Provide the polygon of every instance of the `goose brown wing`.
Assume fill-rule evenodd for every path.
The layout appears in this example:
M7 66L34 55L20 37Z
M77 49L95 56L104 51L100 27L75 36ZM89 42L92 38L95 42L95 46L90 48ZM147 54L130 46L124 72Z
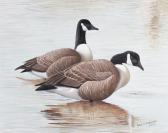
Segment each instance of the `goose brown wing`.
M99 81L107 78L113 73L109 72L100 72L90 71L88 70L84 72L82 71L74 70L76 71L72 70L74 71L70 70L67 70L67 72L62 71L48 78L43 84L48 85L53 85L51 86L60 85L64 85L66 86L78 88L79 87L83 84L88 81Z
M90 61L84 62L82 62L76 65L67 71L66 71L64 75L65 75L66 78L71 78L75 80L82 80L86 81L101 80L105 76L109 74L114 70L110 68L114 67L113 66L110 61L104 60L105 59L101 59L97 60Z
M51 64L47 70L47 76L50 77L53 75L57 74L58 73L67 69L75 64L79 63L81 59L80 60L80 56L66 56L64 57L63 57L59 59L52 64Z
M41 56L28 60L22 65L16 68L15 70L21 69L25 69L21 72L33 71L32 70L40 72L46 72L49 66L54 62L64 57L73 56L80 57L80 56L75 50L68 48L64 48L62 49L58 49L47 53Z
M98 63L95 61L91 61L87 62L83 62L77 65L76 65L69 70L64 73L65 79L60 83L63 85L69 86L72 87L78 87L82 85L84 83L88 81L99 81L105 79L111 75L112 73L109 69L105 69L105 67L103 71L103 65L102 63Z
M48 69L48 67L56 61L62 58L62 57L73 56L80 57L80 56L75 50L68 48L64 48L62 49L58 49L47 53L37 58L37 63L44 68Z
M37 57L34 58L26 61L24 61L26 62L22 65L16 68L15 70L22 69L24 70L21 72L26 72L34 70L35 71L41 72L45 72L46 70L47 69L37 63Z
M111 61L103 60L95 60L93 61L82 62L80 63L75 65L71 68L67 70L63 71L60 72L48 78L44 84L49 85L63 85L67 86L74 87L78 88L79 87L84 83L88 81L97 81L105 79L111 75L112 73L113 75L113 65L109 62ZM112 70L111 68L112 66Z

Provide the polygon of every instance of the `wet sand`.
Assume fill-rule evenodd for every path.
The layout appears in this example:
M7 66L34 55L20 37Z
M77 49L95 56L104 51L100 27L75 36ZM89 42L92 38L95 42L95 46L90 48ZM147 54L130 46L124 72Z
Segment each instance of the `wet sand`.
M87 132L146 133L168 133L168 89L168 70L168 56L167 52L168 46L168 4L167 0L144 0L140 1L136 0L117 1L113 0L84 0L86 1L72 0L69 1L65 0L60 1L54 0L17 0L13 1L7 0L2 0L0 3L0 78L0 107L0 132L5 133L34 133L39 132L44 133L48 132L52 133ZM45 92L36 92L34 85L42 80L30 74L21 74L13 70L23 61L44 53L51 50L66 47L74 48L76 22L82 18L86 18L90 19L92 23L101 30L87 33L87 42L93 51L94 59L101 58L109 59L117 53L127 50L132 50L137 51L140 55L145 71L143 72L137 68L128 66L131 72L131 80L128 85L114 93L111 97L102 102L94 102L94 103L75 101L58 95L53 93Z

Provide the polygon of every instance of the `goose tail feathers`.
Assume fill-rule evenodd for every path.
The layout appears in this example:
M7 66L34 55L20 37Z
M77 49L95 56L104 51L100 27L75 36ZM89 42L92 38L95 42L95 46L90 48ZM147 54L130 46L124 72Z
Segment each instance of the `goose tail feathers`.
M56 89L56 87L55 86L59 84L65 77L63 72L59 72L61 73L58 73L50 77L49 78L49 79L44 82L41 83L34 86L41 86L37 88L36 91L45 90Z
M52 85L44 85L46 84L42 85L35 90L37 91L41 91L54 89L58 88Z
M24 69L21 71L21 73L26 72L27 72L31 71L33 66L37 64L37 59L35 58L28 60L22 65L16 68L15 67L15 71L20 69Z

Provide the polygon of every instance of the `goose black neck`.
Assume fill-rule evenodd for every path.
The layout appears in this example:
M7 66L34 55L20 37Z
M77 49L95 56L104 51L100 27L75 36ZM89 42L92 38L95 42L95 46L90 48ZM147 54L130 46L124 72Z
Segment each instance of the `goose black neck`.
M86 35L86 31L83 31L81 24L82 23L78 23L76 33L75 47L75 49L76 49L78 45L82 44L86 44L86 40L85 35Z

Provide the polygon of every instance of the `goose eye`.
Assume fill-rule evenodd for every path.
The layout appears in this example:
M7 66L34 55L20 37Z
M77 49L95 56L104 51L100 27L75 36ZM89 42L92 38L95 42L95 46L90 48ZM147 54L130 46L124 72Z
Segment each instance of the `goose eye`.
M139 62L135 59L132 60L133 64L137 64Z
M138 59L134 57L131 57L132 64L135 64L133 65L138 64Z

